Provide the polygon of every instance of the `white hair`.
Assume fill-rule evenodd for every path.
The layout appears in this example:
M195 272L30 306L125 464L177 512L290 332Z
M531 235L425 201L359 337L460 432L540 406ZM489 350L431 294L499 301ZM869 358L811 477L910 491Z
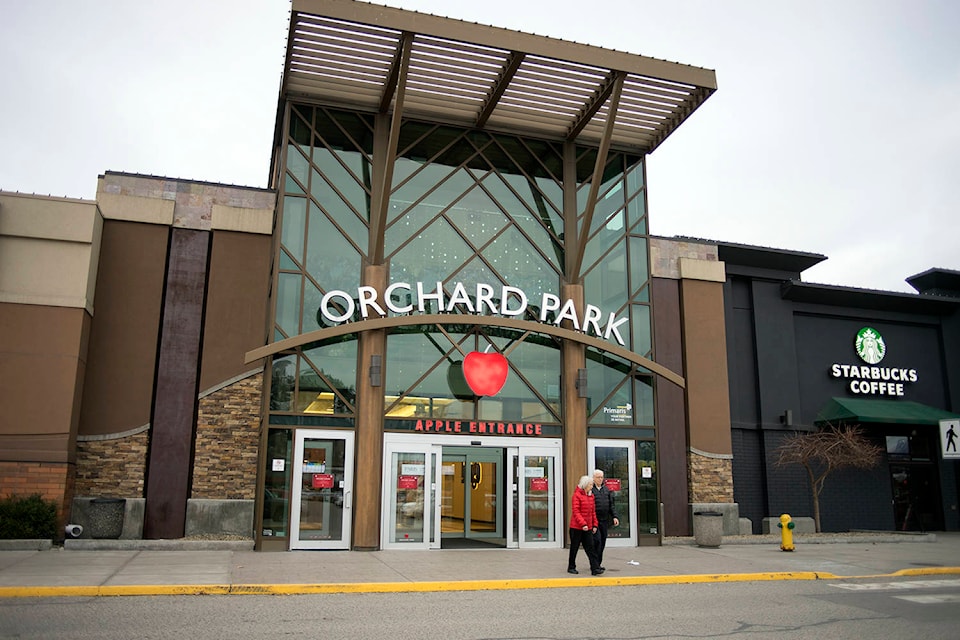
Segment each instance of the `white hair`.
M591 489L594 483L591 476L585 475L580 478L578 485L585 492Z

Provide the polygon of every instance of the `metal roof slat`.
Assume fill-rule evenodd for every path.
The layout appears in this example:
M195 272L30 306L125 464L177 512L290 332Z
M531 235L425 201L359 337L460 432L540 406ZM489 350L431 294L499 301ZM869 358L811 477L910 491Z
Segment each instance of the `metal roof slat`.
M428 37L421 37L416 40L418 51L432 52L436 55L441 55L457 59L463 59L488 65L500 65L510 55L510 50L467 48L461 43L432 39Z
M647 115L655 116L659 115L665 118L669 116L674 111L663 108L657 105L650 105L633 102L628 102L625 104L622 103L630 112L648 114Z
M419 41L425 44L445 49L449 49L480 56L506 57L512 50L504 48L484 46L461 40L457 40L429 35L424 34L420 37Z
M457 90L441 85L430 84L426 83L416 83L408 81L409 91L418 95L423 94L448 96L451 98L459 98L470 101L482 102L486 94L484 92L475 90L471 91Z
M302 84L315 91L318 85L322 85L325 88L329 87L336 92L343 91L347 92L354 91L360 94L368 93L379 97L381 84L377 82L347 82L331 76L324 76L322 81L318 80L318 74L306 74L302 72L298 72L291 76L291 80Z
M348 34L333 34L323 33L319 34L309 33L301 33L295 38L293 46L301 46L322 51L329 47L346 50L375 52L384 55L391 55L397 40L390 40L384 39L376 41L370 41L365 38L350 38L345 36Z
M477 84L479 86L489 87L495 80L495 75L490 77L475 75L469 75L461 73L454 73L435 67L418 65L415 67L411 64L411 72L418 76L427 76L434 77L440 80L465 83L470 82Z
M540 108L530 107L520 107L510 104L501 103L498 107L493 116L508 117L514 115L518 117L527 117L533 120L539 120L559 130L565 131L569 126L572 121L576 111L562 112Z
M552 106L556 112L567 114L572 117L579 112L583 105L583 101L579 102L571 99L560 99L554 100L542 99L538 94L516 94L512 93L509 95L504 95L501 99L500 104L506 107L511 106L522 108L528 107L534 108L546 105Z
M560 85L537 81L534 81L529 78L520 79L515 77L513 81L506 91L513 93L549 95L559 99L568 99L581 102L587 98L596 87L589 88L585 87L578 92L571 91L570 89L564 90Z
M540 69L534 69L530 68L525 65L521 65L521 69L518 72L515 81L520 82L540 83L540 84L568 91L580 90L587 95L593 92L602 80L602 78L595 82L543 73Z
M399 39L401 32L392 30L372 31L359 28L346 29L339 23L322 22L318 23L309 23L299 22L294 33L300 37L294 39L318 39L341 40L345 42L363 42L372 46L381 47L390 50ZM352 25L357 28L362 25Z
M341 55L348 55L360 58L391 59L393 55L393 50L387 47L369 46L362 47L348 41L328 40L310 38L297 40L291 48L293 50L301 50L310 52L314 55L320 57L331 51Z
M309 12L300 12L294 11L295 29L300 26L309 27L325 27L329 29L349 33L357 33L368 36L377 37L387 37L391 36L398 39L403 29L382 26L349 20L344 20Z
M468 73L472 75L484 75L494 79L499 72L500 65L490 64L473 64L457 59L424 52L422 50L416 49L410 62L418 67L423 66L430 68L445 69L455 73Z
M299 65L295 60L291 60L291 71L297 71L304 74L319 77L323 77L347 83L382 84L384 79L384 74L377 74L371 73L365 68L361 67L349 72L342 67L325 66L315 65Z
M669 91L658 89L637 83L634 83L624 87L625 93L632 96L642 96L648 99L658 99L673 104L677 104L691 95L690 91Z
M369 74L377 74L385 77L389 67L389 61L380 61L368 59L360 59L337 55L330 55L325 58L318 58L314 56L307 56L300 52L294 52L291 57L303 66L332 69L353 69L359 72Z
M482 98L472 99L466 97L446 94L435 92L422 91L412 92L408 91L407 102L407 107L414 104L423 105L427 105L439 107L445 107L454 104L476 108L482 103ZM467 114L461 114L460 120L467 121ZM472 121L471 117L468 121Z

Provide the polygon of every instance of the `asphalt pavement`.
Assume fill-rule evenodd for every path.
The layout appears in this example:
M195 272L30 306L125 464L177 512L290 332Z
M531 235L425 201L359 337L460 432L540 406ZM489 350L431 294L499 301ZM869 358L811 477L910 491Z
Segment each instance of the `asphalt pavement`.
M130 541L68 540L63 547L27 548L13 544L0 544L0 598L27 597L217 594L281 594L457 591L776 580L847 580L866 577L960 574L960 532L912 534L858 532L849 534L796 534L794 551L782 551L779 534L725 537L718 548L698 547L692 538L665 538L663 546L607 547L603 561L606 573L592 577L583 550L578 555L579 576L566 573L568 549L519 549L255 552L247 541Z

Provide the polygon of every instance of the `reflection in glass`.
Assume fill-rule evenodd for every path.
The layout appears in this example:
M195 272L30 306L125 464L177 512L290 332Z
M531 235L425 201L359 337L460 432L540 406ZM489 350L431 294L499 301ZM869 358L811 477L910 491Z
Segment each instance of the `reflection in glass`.
M271 368L271 386L270 409L274 411L292 411L293 403L293 395L296 381L295 376L296 356L291 355L274 356Z
M344 513L344 468L346 444L344 440L305 439L302 465L299 540L341 540L343 535Z
M658 534L658 516L656 446L654 441L637 441L637 451L638 497L639 501L638 518L638 534Z
M357 342L354 334L325 345L317 346L304 351L300 366L297 408L298 412L321 414L348 414L353 412L356 394L354 373L356 365L357 349Z
M286 527L289 519L289 498L291 490L290 479L292 456L292 431L288 429L271 429L267 437L267 452L263 457L265 485L263 515L261 525L261 535L265 537L284 537L288 535Z
M412 452L393 452L391 462L391 480L394 490L390 493L394 525L390 534L391 542L424 542L424 510L426 459L425 454Z
M594 451L596 468L603 471L605 480L614 497L614 508L619 521L619 526L610 526L608 530L608 538L630 538L633 524L630 520L630 489L629 452L627 448L622 446L596 446Z
M555 540L554 513L556 482L551 473L553 466L553 456L523 456L522 460L524 501L526 507L524 541L549 542Z

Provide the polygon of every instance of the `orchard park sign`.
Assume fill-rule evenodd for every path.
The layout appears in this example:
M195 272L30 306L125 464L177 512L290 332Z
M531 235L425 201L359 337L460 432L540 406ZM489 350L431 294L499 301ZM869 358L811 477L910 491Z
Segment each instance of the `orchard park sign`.
M532 304L526 292L518 288L505 285L496 288L488 284L479 283L469 290L462 282L453 283L451 294L447 295L441 282L436 282L432 290L426 288L422 282L413 283L397 282L387 287L382 297L374 287L360 285L355 295L339 290L331 290L322 297L317 314L318 322L322 319L328 326L375 317L385 317L390 313L401 315L432 312L451 313L459 307L478 315L498 315L506 317L522 317L528 310L534 312L539 322L557 325L568 320L576 330L607 340L614 339L620 346L626 346L620 328L629 318L618 318L612 311L604 317L604 312L595 306L587 304L582 316L577 312L573 299L562 299L555 294L543 293L536 300L539 304Z
M830 375L835 378L847 380L850 392L859 395L892 396L904 397L905 385L918 381L917 369L879 366L886 353L886 344L881 334L873 327L864 327L857 333L854 343L855 351L863 364L849 364L835 363L831 366Z

